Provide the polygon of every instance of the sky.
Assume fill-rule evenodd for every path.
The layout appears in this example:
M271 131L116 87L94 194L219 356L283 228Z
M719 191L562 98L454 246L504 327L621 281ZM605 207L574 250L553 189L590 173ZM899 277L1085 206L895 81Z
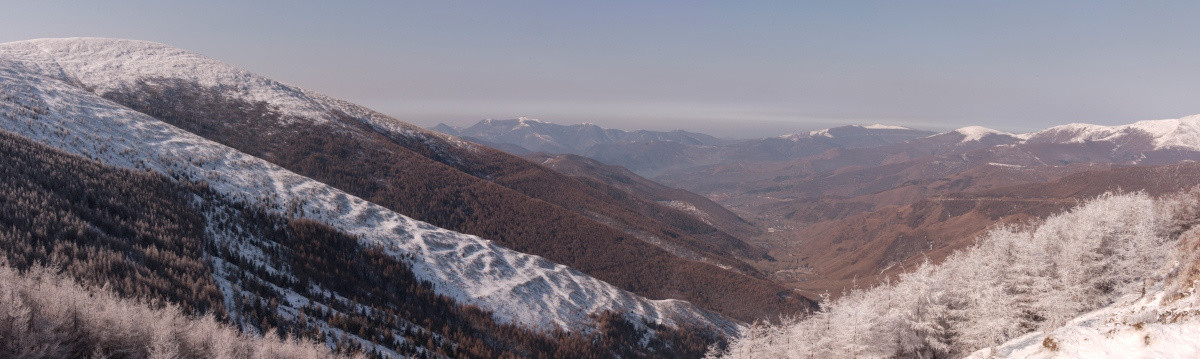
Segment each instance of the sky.
M6 3L0 17L0 42L50 37L96 36L150 40L192 50L279 80L355 102L414 124L429 126L442 122L463 127L486 118L529 117L562 124L588 122L611 128L700 131L723 137L771 136L848 124L880 123L936 130L977 125L1018 133L1074 122L1114 125L1149 119L1175 118L1200 113L1200 30L1195 19L1200 4L1151 1L818 1L421 1L112 1L83 4L73 1L23 1Z

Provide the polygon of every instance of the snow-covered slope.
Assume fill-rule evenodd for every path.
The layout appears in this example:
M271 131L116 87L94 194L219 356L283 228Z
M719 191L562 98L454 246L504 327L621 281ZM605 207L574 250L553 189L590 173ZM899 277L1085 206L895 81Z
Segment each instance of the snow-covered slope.
M159 44L135 41L99 39L56 39L0 44L0 128L69 152L95 158L112 165L130 168L146 168L205 180L219 192L260 204L280 213L291 209L380 246L399 257L411 256L413 270L419 278L433 282L437 292L494 312L498 320L544 329L555 327L578 330L586 329L589 314L609 309L636 318L673 325L686 323L716 327L729 333L738 325L680 300L647 300L549 260L503 248L485 239L442 229L407 217L269 163L189 133L95 95L95 91L132 84L142 78L165 77L186 78L212 85L239 83L239 91L246 99L269 100L297 118L323 119L331 109L370 118L375 126L424 137L429 133L352 105L270 80L203 57ZM153 57L135 68L111 59L122 53Z
M1197 314L1200 306L1192 292L1186 301L1170 301L1161 293L1141 298L1134 298L1076 318L1062 327L1049 332L1033 332L996 347L977 351L969 357L975 359L1004 358L1194 358L1200 355L1200 319Z
M64 39L40 39L0 44L0 53L14 65L24 67L24 71L44 74L67 82L86 86L96 93L103 93L131 85L143 79L160 78L178 78L192 80L204 86L236 86L235 91L248 101L265 101L280 107L283 112L313 119L325 119L331 109L362 112L357 106L266 78L201 55L159 43L131 40L96 38L68 38Z
M1141 121L1126 125L1114 126L1106 126L1076 123L1053 127L1028 135L1031 142L1080 143L1098 141L1121 142L1144 141L1148 150L1178 149L1196 151L1200 151L1200 115L1196 115L1177 119L1170 119Z
M0 55L10 62L9 66L27 73L37 73L75 85L85 87L91 92L99 94L134 87L139 81L164 78L187 80L203 86L227 89L226 93L245 101L270 103L281 113L288 115L284 120L321 122L334 120L330 117L342 114L361 119L377 129L418 138L426 138L439 135L360 106L268 78L196 53L159 43L135 40L100 38L62 38L58 39L37 39L0 44ZM469 142L443 138L458 146L470 146ZM434 147L441 141L424 141Z
M979 126L967 126L929 137L943 137L949 135L963 136L959 143L978 141L991 136L999 136L1009 138L1015 143L1053 143L1064 144L1094 142L1116 142L1126 146L1146 145L1139 149L1150 151L1154 150L1175 149L1194 151L1200 151L1200 114L1178 119L1151 120L1141 121L1126 125L1109 126L1075 123L1052 127L1036 132L1016 134Z

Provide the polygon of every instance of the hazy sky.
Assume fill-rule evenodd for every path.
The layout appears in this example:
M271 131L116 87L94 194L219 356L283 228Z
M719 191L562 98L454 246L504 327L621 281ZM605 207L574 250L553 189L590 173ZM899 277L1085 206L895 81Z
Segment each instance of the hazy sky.
M1074 122L1113 124L1200 114L1200 6L1153 1L1108 2L1020 1L747 2L553 1L424 2L294 1L244 3L240 1L107 1L90 5L55 1L22 1L6 3L0 16L0 42L46 37L101 36L157 41L196 51L280 80L360 103L424 127L441 122L464 126L482 119L527 116L564 124L590 122L613 128L691 129L723 136L765 136L851 123L887 123L937 130L975 124L1015 132Z

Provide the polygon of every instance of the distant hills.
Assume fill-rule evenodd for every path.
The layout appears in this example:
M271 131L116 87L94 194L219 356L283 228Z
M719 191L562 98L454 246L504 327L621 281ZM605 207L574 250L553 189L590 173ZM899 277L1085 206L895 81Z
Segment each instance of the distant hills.
M1022 185L1037 186L1080 176L1110 176L1107 171L1132 166L1174 165L1200 160L1200 115L1178 119L1143 121L1121 126L1070 124L1024 134L1008 133L974 125L940 133L879 124L846 126L776 137L705 144L690 144L668 140L592 146L582 154L609 165L632 166L656 182L706 196L767 231L747 237L753 244L768 248L777 262L758 262L759 269L776 274L773 279L802 288L811 296L827 291L839 292L857 279L859 285L883 278L879 272L894 273L905 266L899 265L927 255L943 256L969 243L971 238L995 223L1034 220L1106 190L1183 189L1195 184L1193 177L1146 177L1139 181L1119 181L1122 185L1103 185L1095 180L1096 189L1080 194L1023 199L972 193ZM504 137L488 137L503 130L485 121L471 127L487 141L503 141ZM522 130L530 137L542 136L531 126ZM619 157L600 149L619 148ZM547 155L526 154L530 158L543 158ZM541 123L546 127L572 127ZM976 195L986 199L966 200Z
M702 165L751 161L776 161L816 154L834 148L868 147L894 143L934 134L930 132L885 125L849 126L772 138L748 140L725 140L703 134L678 130L669 132L638 130L628 131L602 128L593 124L562 125L525 118L509 120L485 120L465 128L456 128L441 123L432 129L519 155L536 152L582 155L608 164L621 166L643 175L652 175L667 170Z

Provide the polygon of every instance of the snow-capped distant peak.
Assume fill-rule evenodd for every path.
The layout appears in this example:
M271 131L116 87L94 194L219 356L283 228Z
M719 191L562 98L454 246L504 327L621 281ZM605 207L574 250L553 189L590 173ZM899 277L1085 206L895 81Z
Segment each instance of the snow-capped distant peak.
M811 131L806 134L792 134L780 136L780 138L789 139L796 141L806 137L811 138L820 137L833 138L836 136L830 131L839 129L852 128L872 130L913 130L910 128L890 125L878 124L873 124L869 125L851 125L835 128L829 128Z
M1153 140L1155 149L1176 148L1182 148L1194 150L1200 150L1200 114L1178 119L1152 120L1141 121L1126 125L1114 126L1108 126L1077 123L1053 127L1037 133L1044 136L1065 135L1070 137L1060 139L1064 142L1076 143L1113 140L1133 132L1140 132L1150 136Z
M517 120L517 125L512 129L515 130L522 128L526 128L532 126L529 124L540 124L545 122L535 119L524 117L519 117Z
M965 137L959 143L963 143L980 140L991 135L998 135L1016 137L1021 137L1015 134L1000 131L980 126L967 126L954 130L953 132L963 135Z
M880 124L870 124L872 125L858 126L859 127L869 129L897 130L912 130L910 128L899 126Z

